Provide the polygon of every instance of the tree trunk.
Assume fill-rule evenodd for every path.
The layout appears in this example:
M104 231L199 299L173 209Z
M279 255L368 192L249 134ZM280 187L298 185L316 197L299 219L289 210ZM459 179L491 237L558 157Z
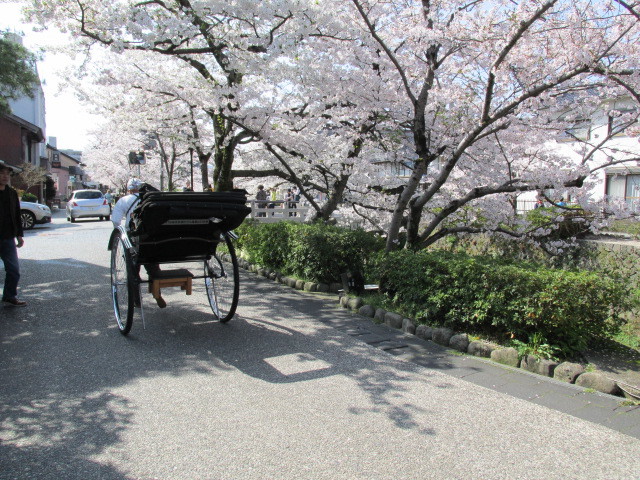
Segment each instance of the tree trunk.
M231 176L231 170L234 158L234 146L226 146L222 147L216 146L216 149L214 153L214 161L213 184L215 191L230 191L233 187L233 179Z
M328 221L337 208L339 203L342 199L349 177L349 175L343 174L333 185L332 190L328 195L327 199L320 209L316 211L311 220L312 222L321 220L324 221Z
M389 228L388 230L387 241L385 250L388 252L398 248L398 243L399 232L404 220L404 214L409 203L413 195L417 189L421 178L426 169L424 160L416 163L413 173L402 192L398 197ZM415 219L411 217L410 220L415 222L415 229L412 224L410 227L417 236L417 230L419 223L419 217Z
M419 226L423 208L415 205L415 203L413 200L409 202L408 209L407 232L407 236L406 240L405 249L416 249L419 241Z

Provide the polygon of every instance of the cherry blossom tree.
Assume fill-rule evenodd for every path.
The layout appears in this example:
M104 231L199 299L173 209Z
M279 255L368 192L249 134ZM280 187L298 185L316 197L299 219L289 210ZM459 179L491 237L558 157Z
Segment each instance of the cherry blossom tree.
M369 55L372 71L368 84L377 77L380 109L388 112L397 130L415 153L405 160L413 169L396 198L388 233L387 249L395 248L401 227L407 228L407 246L414 248L424 247L453 232L497 231L514 236L522 236L526 230L511 219L505 195L532 190L583 188L590 175L612 161L596 154L606 146L608 137L589 145L578 162L550 144L577 119L584 118L582 111L601 107L603 100L631 94L638 101L638 18L632 7L613 1L447 1L380 2L351 0L359 18L357 24L369 37L362 41L360 58ZM637 112L627 117L627 127L637 121ZM623 161L634 161L638 156L630 156Z
M106 5L96 0L33 1L32 16L43 23L53 22L75 34L80 47L103 46L115 52L145 52L163 75L149 91L186 102L202 129L191 133L202 165L212 158L215 189L232 188L234 179L270 177L297 184L323 220L337 208L357 216L387 233L387 249L398 248L401 230L406 231L406 248L423 248L452 233L492 232L521 238L547 232L513 213L518 194L529 192L567 191L587 211L601 207L590 202L589 187L596 175L609 165L635 162L637 155L632 149L623 154L610 143L622 133L637 127L637 111L610 111L616 125L600 138L571 135L578 124L622 97L638 104L638 6L618 0L405 0L244 1L186 0L137 2L117 0ZM566 216L561 205L550 223ZM326 195L325 203L316 202L315 193ZM560 137L573 141L558 144Z
M355 106L342 100L349 87L343 78L342 87L329 94L324 87L328 80L324 74L333 70L334 56L324 55L323 68L315 71L307 65L320 57L318 51L307 44L310 38L336 37L335 32L344 28L329 21L319 22L321 8L312 2L265 2L259 6L245 2L117 2L118 8L105 8L101 1L52 3L35 2L34 15L44 22L51 21L77 33L79 44L88 47L101 44L118 53L145 52L148 62L142 69L136 64L137 78L126 82L136 88L186 102L194 118L191 136L206 179L206 164L211 157L214 163L213 182L216 189L231 189L233 178L273 175L298 186L321 218L328 218L341 200L350 168L330 156L349 158L357 157L362 139L337 134L337 126L346 127L362 136L369 129L358 120L359 112L348 121L340 116ZM259 171L256 164L250 164L245 171L231 171L237 153L242 147L260 141L260 148L270 157L265 170ZM213 147L209 149L203 145L207 136L202 134L202 112L209 117ZM102 85L113 84L112 71L102 71ZM323 205L316 202L318 192L328 199ZM249 160L257 149L245 149L245 158ZM184 66L197 75L190 77L184 74ZM157 86L150 86L148 80L153 78Z
M119 0L107 4L97 0L46 2L37 0L33 2L32 17L44 23L51 21L76 34L81 45L88 46L99 44L117 52L129 50L150 52L179 60L198 75L202 101L191 103L201 107L210 117L214 132L215 145L212 156L214 165L213 180L216 189L225 190L232 187L230 173L237 147L251 136L232 120L247 103L263 95L260 79L265 71L277 72L278 57L305 35L311 20L321 8L312 2L250 2L190 1L186 0L135 2ZM280 70L286 70L286 63L281 63ZM193 92L195 101L198 92Z

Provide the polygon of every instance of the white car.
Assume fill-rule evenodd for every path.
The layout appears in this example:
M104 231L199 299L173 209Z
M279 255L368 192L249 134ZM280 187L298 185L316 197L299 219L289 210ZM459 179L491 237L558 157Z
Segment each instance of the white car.
M23 230L28 230L33 228L37 224L50 223L52 216L50 208L47 206L39 203L20 201L20 213Z
M109 221L111 213L111 207L101 191L97 190L78 190L73 192L67 203L66 210L67 221L75 222L79 218L97 217L101 220L105 219Z

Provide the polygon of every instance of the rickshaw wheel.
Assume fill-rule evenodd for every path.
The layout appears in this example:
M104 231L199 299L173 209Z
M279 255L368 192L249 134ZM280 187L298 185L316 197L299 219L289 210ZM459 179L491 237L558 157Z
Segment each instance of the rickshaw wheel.
M111 253L111 281L113 305L115 316L120 333L127 335L131 329L133 321L134 311L134 281L133 266L131 256L128 250L127 250L121 237L117 236L113 242Z
M220 322L228 322L234 315L237 307L239 294L239 273L238 262L235 249L228 234L226 233L222 234L223 242L221 241L217 246L215 252L210 259L204 261L204 266L205 284L209 303L214 314Z

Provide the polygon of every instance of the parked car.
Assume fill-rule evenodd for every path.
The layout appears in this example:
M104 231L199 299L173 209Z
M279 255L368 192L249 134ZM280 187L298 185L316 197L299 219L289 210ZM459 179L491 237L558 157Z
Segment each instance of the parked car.
M37 224L50 223L52 216L50 208L48 206L38 203L32 202L20 201L20 213L23 230L28 230L33 228Z
M105 219L110 220L111 209L107 200L101 191L97 190L78 190L73 192L67 203L66 210L67 221L75 222L79 218L97 217L101 220Z

